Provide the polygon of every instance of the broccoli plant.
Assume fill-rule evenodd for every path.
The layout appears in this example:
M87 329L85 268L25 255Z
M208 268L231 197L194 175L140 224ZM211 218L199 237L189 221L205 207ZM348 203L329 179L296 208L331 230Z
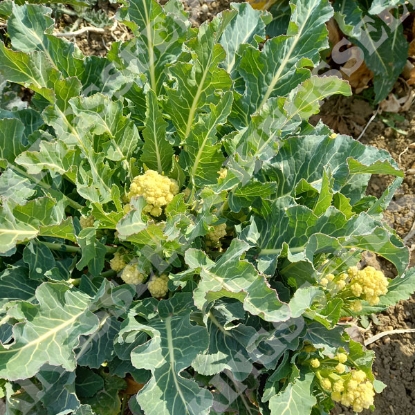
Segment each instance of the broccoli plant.
M255 414L327 414L337 401L358 412L373 407L374 395L384 387L372 374L373 353L351 339L340 321L383 310L414 292L415 272L408 268L409 252L393 230L382 221L382 215L404 175L387 152L362 145L347 136L337 135L322 123L311 125L307 120L319 110L319 101L333 94L350 95L349 85L336 77L314 77L311 70L319 64L321 52L328 47L326 23L335 12L328 0L293 0L289 26L285 34L267 40L266 29L272 18L269 13L252 9L248 4L238 4L197 28L192 28L180 1L170 0L163 6L152 0L133 0L119 10L117 18L133 32L130 41L114 43L106 57L84 56L74 44L53 35L54 23L46 6L10 3L7 12L8 46L0 42L0 77L11 86L21 85L34 92L26 108L0 109L0 392L8 414L37 414L111 415L131 413L152 415ZM360 265L364 250L377 254L396 267L397 277L389 281L381 271ZM365 194L370 174L389 174L395 179L379 199Z

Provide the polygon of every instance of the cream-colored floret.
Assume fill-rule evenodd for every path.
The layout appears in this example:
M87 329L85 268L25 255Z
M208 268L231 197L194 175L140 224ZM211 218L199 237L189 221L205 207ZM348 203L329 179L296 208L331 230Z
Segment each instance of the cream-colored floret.
M227 177L228 170L225 168L221 168L218 172L220 180L221 179L223 179Z
M341 363L345 363L346 362L348 358L346 354L344 353L337 353L336 359Z
M144 283L147 277L146 275L140 272L135 263L131 263L127 265L126 265L121 274L121 278L125 283L130 284L139 284Z
M95 219L94 216L90 215L88 216L81 216L79 220L80 220L80 224L83 229L85 228L92 227L93 227Z
M360 412L365 409L369 409L372 404L373 406L375 392L372 383L366 380L366 374L360 370L356 370L351 373L349 380L345 382L342 380L335 383L331 396L333 400L347 406L351 406L354 412ZM338 382L342 382L341 387L336 385Z
M338 363L335 368L336 372L340 374L344 373L346 368L344 364L342 363Z
M148 284L148 288L150 292L151 295L156 298L160 298L165 296L167 294L168 290L168 284L169 280L168 275L164 274L159 277L152 277Z
M213 230L209 231L206 236L206 245L210 247L219 247L221 246L220 241L220 239L224 237L226 234L226 223L224 223L213 227Z
M179 187L177 181L164 176L153 170L147 170L143 175L137 176L134 178L130 186L130 190L127 196L130 199L136 196L143 196L147 203L147 204L152 206L148 210L148 212L155 216L160 216L161 212L161 208L171 202L173 198L179 191Z
M127 264L126 263L124 259L124 255L120 251L116 251L118 252L115 252L114 256L110 261L110 265L111 269L117 272L119 272L125 268Z
M370 305L375 305L379 303L379 296L387 293L388 281L381 270L380 272L373 267L369 266L361 270L357 270L357 268L353 267L348 270L348 273L351 278L351 283L350 287L353 293L357 297L361 297L370 303Z
M315 358L316 359L311 359L310 361L310 365L312 368L316 368L320 367L320 362L319 360Z
M332 386L332 385L329 379L327 378L322 378L320 382L323 389L327 390L331 390Z

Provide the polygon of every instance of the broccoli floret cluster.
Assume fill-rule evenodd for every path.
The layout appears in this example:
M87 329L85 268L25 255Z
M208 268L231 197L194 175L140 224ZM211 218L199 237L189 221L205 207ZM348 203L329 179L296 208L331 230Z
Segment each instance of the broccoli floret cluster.
M333 294L343 295L343 299L347 301L348 307L351 311L356 313L362 310L361 300L365 300L371 305L375 305L379 303L379 297L387 293L387 288L389 283L383 272L369 266L361 270L356 267L350 267L346 273L342 273L336 276L332 274L328 274L320 280L320 284Z
M368 409L373 403L375 394L372 382L368 379L365 373L361 370L351 368L346 365L349 359L346 353L340 351L331 358L322 358L324 359L313 358L308 361L309 365L315 372L318 380L323 391L330 394L333 401L338 402L346 406L351 406L354 412L360 412L364 409Z
M162 212L162 208L172 201L173 197L179 192L179 187L177 181L164 176L153 170L148 170L142 175L136 176L133 180L130 186L130 190L127 196L130 199L137 196L143 196L147 203L147 205L144 209L144 211L156 217L160 216Z
M130 284L135 284L135 285L144 283L147 278L147 275L143 273L138 269L136 261L133 261L126 265L121 274L121 278L125 283Z
M206 244L207 247L216 248L220 248L221 246L220 239L224 237L226 234L226 223L224 223L213 227L213 229L207 233L205 238Z
M127 265L125 261L124 253L122 250L118 250L110 261L110 268L115 271L118 272L122 271L126 266Z
M163 274L159 277L152 277L148 284L148 288L151 295L156 298L160 298L165 296L167 294L168 290L168 284L169 280L168 275L164 274Z
M81 216L79 220L80 220L80 224L82 228L82 229L90 227L93 227L95 220L94 216L90 215L88 216Z
M371 305L375 305L379 303L379 296L387 293L388 281L383 272L376 269L370 266L358 271L357 267L352 267L347 271L351 279L350 287L353 293L356 297L360 297L366 300Z
M339 402L343 405L347 406L351 406L354 412L360 412L364 409L368 409L373 405L375 392L374 391L373 385L367 378L365 373L361 370L355 370L350 373L345 380L341 379L336 381L333 385L331 396L334 402Z

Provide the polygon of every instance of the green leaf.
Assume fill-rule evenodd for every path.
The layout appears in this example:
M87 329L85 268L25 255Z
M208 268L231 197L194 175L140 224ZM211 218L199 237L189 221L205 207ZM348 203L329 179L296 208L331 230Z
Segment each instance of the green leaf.
M197 372L203 375L212 376L226 369L231 371L236 380L243 381L252 372L253 366L253 362L246 350L245 338L249 338L253 339L257 337L256 328L245 326L240 324L232 328L227 328L225 324L230 323L221 312L213 308L209 312L206 319L208 333L210 338L208 350L204 353L197 356L192 365Z
M125 239L130 236L138 233L142 231L146 228L147 224L143 221L142 216L142 211L146 203L144 197L140 197L136 198L133 198L130 203L132 210L124 217L117 224L116 228L119 233L119 239Z
M26 379L35 375L43 364L47 363L57 366L61 366L68 371L73 371L76 366L73 351L79 341L79 336L93 333L98 328L98 319L88 310L90 301L88 296L79 292L71 291L67 285L55 283L45 283L37 288L36 293L37 305L31 305L23 302L19 303L13 308L8 311L9 315L21 321L13 329L14 343L6 348L0 345L0 377L10 380ZM24 366L18 362L26 362Z
M216 264L204 258L203 254L193 255L198 251L188 250L185 257L186 263L191 267L196 267L198 273L200 273L201 279L197 287L194 291L194 300L195 304L199 309L204 310L210 302L223 297L234 298L242 302L244 306L245 310L266 320L275 322L288 320L290 313L288 305L281 302L278 298L276 291L271 289L263 277L258 274L253 265L246 261L241 260L241 256L249 249L249 244L240 240L234 239L224 255L220 258Z
M100 415L119 415L121 408L120 391L126 389L126 384L125 380L117 377L106 374L102 371L102 376L104 380L104 387L96 394L92 397L82 399L85 403L90 405L95 412Z
M12 169L8 168L9 169L4 170L0 176L0 196L2 204L6 204L12 207L16 205L23 204L35 193L35 184L29 180L26 176Z
M305 67L314 67L320 60L319 52L328 47L326 23L332 15L332 9L327 0L314 0L310 1L298 0L292 2L292 13L287 35L276 37L265 42L262 52L249 45L245 45L239 51L241 58L237 69L245 81L245 91L238 105L238 112L252 114L263 108L270 97L286 95L300 83L311 76L311 72Z
M208 415L212 402L211 392L201 388L192 380L182 377L180 373L191 365L196 356L206 350L208 345L208 336L206 328L192 325L189 319L190 313L193 308L191 294L177 294L169 300L161 300L158 306L159 315L144 324L138 323L133 317L129 319L128 324L121 330L120 334L131 331L143 331L152 336L150 340L132 351L131 360L135 367L151 370L153 377L137 395L137 400L144 412L149 415L171 415L179 413L186 413L194 415Z
M149 90L146 97L147 107L145 127L143 131L143 135L145 143L142 150L141 161L150 169L157 171L161 174L163 173L167 174L171 171L172 164L173 148L167 140L166 135L167 122L163 120L162 113L158 106L157 97L153 91Z
M98 392L103 389L104 385L104 379L100 376L90 369L85 367L79 366L76 371L76 391L77 395L81 398L86 398L94 396Z
M293 384L289 384L282 393L279 394L272 397L269 402L269 406L271 411L271 415L279 415L283 414L292 415L306 415L311 414L312 407L316 404L317 400L312 394L311 389L311 385L314 378L314 373L309 373L305 375L304 379L296 379Z
M82 161L79 149L69 149L64 142L60 141L60 140L48 142L42 140L39 145L39 151L27 151L21 152L16 159L16 163L24 167L29 174L34 175L38 174L43 170L47 170L53 178L57 175L64 175L74 169L76 165L80 164ZM75 179L73 175L69 175Z
M2 64L0 68L0 75L5 79L20 84L37 92L49 102L54 102L55 96L51 88L53 84L59 77L59 73L43 53L39 52L34 52L29 55L23 52L13 51L6 48L3 42L0 42L0 60Z
M77 241L82 251L82 256L76 266L78 270L82 270L84 267L88 267L88 271L94 276L99 275L102 271L104 267L105 260L105 256L107 251L105 245L97 239L96 234L96 230L93 228L88 228L81 230L77 237Z
M231 3L231 10L236 10L238 13L233 17L231 21L226 27L220 39L220 43L226 52L226 57L222 67L234 78L236 76L235 69L236 62L239 58L237 54L240 46L243 44L251 44L254 46L258 46L257 35L261 38L265 38L265 25L270 22L272 16L262 11L255 10L247 3Z
M15 111L9 111L0 109L0 119L16 119L21 121L25 127L24 132L22 138L22 143L28 143L30 135L37 131L44 123L42 119L40 114L36 111L29 108Z
M200 113L209 113L212 107L223 108L218 106L223 98L223 94L231 88L232 83L229 74L223 69L218 66L225 58L225 53L221 45L216 42L224 30L224 25L222 25L219 17L208 24L206 23L201 26L197 36L189 42L192 63L179 61L171 65L168 69L168 73L175 82L172 87L166 86L167 99L165 110L170 117L180 137L183 141L187 139L195 125L198 125ZM213 118L208 124L214 126L218 125ZM224 111L220 110L218 116Z
M75 393L75 373L66 371L59 367L47 365L44 365L37 374L36 377L41 383L43 387L42 391L37 394L47 410L47 415L53 415L66 411L67 413L78 408L80 403Z
M23 253L23 259L29 268L29 278L37 280L45 278L55 280L61 280L63 279L56 265L55 259L50 249L41 243L32 240L25 246Z
M11 38L13 49L25 52L30 52L42 50L45 43L45 32L50 34L53 30L54 21L50 17L51 9L43 6L38 6L30 4L20 6L13 4L12 14L8 20L8 32Z
M317 216L322 215L330 206L332 202L333 194L332 190L333 184L333 179L330 173L330 176L324 169L323 173L322 182L318 200L314 206L313 213Z
M369 10L369 13L373 15L377 15L383 12L384 10L399 6L404 4L407 3L405 0L373 0ZM408 2L413 5L413 1Z
M131 0L128 8L122 8L119 14L121 20L132 30L136 37L126 48L121 51L120 55L130 70L137 74L145 73L151 88L157 95L161 92L161 88L166 79L165 68L182 52L182 44L186 40L189 27L187 16L183 11L183 6L177 1L170 1L163 9L155 0Z
M0 299L9 301L18 300L30 300L34 298L36 289L40 282L34 281L29 279L28 270L26 267L18 266L13 266L0 273Z
M16 206L13 211L14 216L22 225L31 226L36 229L39 236L48 236L71 240L74 242L76 241L74 233L75 233L71 218L64 219L66 215L64 211L64 201L57 202L53 199L48 197L42 197L30 201L22 206Z
M35 227L20 221L15 218L9 208L3 205L2 209L0 206L0 253L4 254L12 249L19 243L34 238L38 235L39 231Z
M403 27L399 19L391 14L389 18L374 16L370 16L355 7L355 2L349 0L344 0L346 3L346 12L354 11L351 15L353 19L349 24L359 28L351 33L351 41L359 47L363 53L364 60L367 65L374 73L375 104L386 98L405 65L408 51L408 43L403 34ZM344 17L347 25L349 23L347 14ZM391 60L389 56L395 56L396 59ZM373 5L376 10L380 5Z
M0 167L5 168L7 167L8 163L12 164L17 156L24 150L27 145L23 139L24 125L20 120L13 118L8 118L4 119L0 119Z
M181 154L181 161L184 166L189 172L192 182L198 187L202 187L208 184L216 183L218 179L218 172L225 159L221 151L221 144L216 137L217 127L225 123L230 112L233 98L231 92L226 92L217 106L210 104L210 110L209 115L200 117L199 121L193 128L185 142L184 150Z

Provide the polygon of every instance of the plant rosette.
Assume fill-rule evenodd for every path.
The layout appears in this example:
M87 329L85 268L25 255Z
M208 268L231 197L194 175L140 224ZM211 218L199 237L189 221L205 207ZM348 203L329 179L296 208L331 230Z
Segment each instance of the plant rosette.
M349 339L340 318L378 312L411 295L415 287L414 269L408 269L409 253L401 240L382 220L382 215L404 175L387 152L362 145L347 136L334 134L326 125L308 123L324 98L334 94L350 95L349 85L336 77L312 75L328 45L326 23L334 12L328 0L292 1L290 18L283 35L266 39L272 15L239 3L197 28L192 28L180 2L171 0L162 6L151 0L132 0L118 10L117 19L128 27L134 37L126 42L114 42L106 57L84 56L74 44L53 35L54 22L47 6L2 2L0 13L7 21L8 44L0 43L0 76L7 84L24 86L34 92L27 108L0 110L0 270L0 392L9 413L61 413L111 415L128 413L153 415L202 414L327 414L338 401L358 412L373 405L373 395L383 387L372 375L373 353ZM395 265L398 277L388 281L380 271L358 267L363 251L370 251ZM370 174L387 174L396 178L380 198L365 195Z

